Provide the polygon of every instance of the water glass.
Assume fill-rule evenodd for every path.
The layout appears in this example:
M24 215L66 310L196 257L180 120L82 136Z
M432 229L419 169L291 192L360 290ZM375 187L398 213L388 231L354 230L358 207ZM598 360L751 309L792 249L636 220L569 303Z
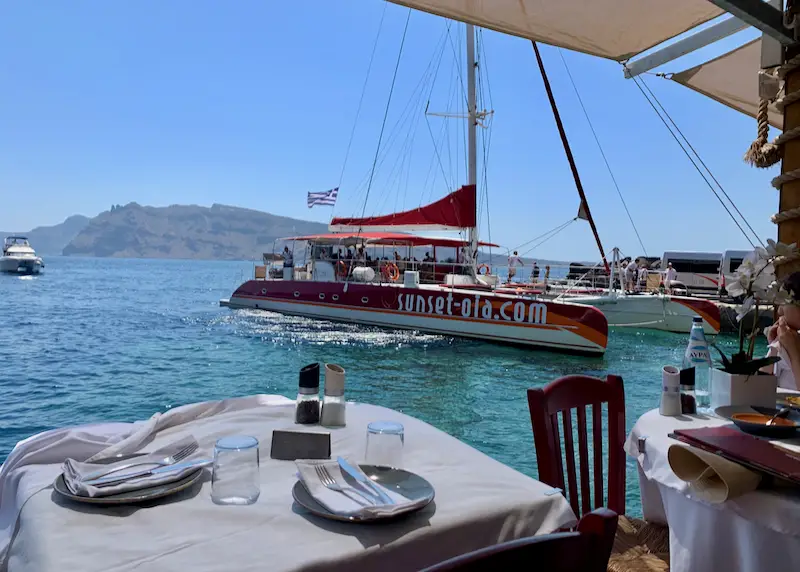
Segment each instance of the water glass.
M211 498L214 503L224 505L247 505L255 503L260 494L259 463L259 443L256 438L248 436L232 436L218 439L214 451Z
M365 459L366 464L401 468L403 463L404 429L402 424L390 421L377 421L369 424L367 430L367 437Z

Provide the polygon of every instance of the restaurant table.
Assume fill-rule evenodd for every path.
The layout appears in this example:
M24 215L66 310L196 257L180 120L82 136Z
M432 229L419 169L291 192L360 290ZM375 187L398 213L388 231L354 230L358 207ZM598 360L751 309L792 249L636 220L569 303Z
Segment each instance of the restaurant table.
M683 415L675 417L661 416L657 409L646 413L636 422L625 443L626 453L637 460L643 515L646 520L670 525L670 569L677 572L718 570L731 571L791 570L800 568L800 493L797 488L760 489L716 505L692 498L687 483L679 479L670 468L667 457L669 447L680 442L667 436L674 430L733 424L728 420L711 415Z
M0 494L4 500L0 515L10 533L4 560L0 538L0 570L21 571L166 570L199 572L209 570L243 571L320 570L415 570L463 553L521 537L548 533L577 521L560 491L511 469L428 424L391 409L364 404L347 404L347 427L331 429L332 457L340 455L362 462L365 448L367 423L377 420L396 420L405 426L404 468L425 477L435 488L435 500L422 511L391 522L364 524L336 522L311 515L293 502L291 490L297 479L295 462L270 459L271 434L274 429L299 427L293 423L294 402L278 396L254 396L177 408L132 429L131 424L96 425L30 439L13 451L0 474ZM75 434L98 450L113 453L130 449L126 443L142 439L142 432L151 434L146 450L154 450L190 433L198 440L202 452L209 456L218 437L236 434L256 436L260 443L260 498L250 506L219 506L210 501L210 471L200 485L171 497L142 506L100 507L63 500L50 487L36 491L59 475L60 462L41 463L61 458ZM9 528L11 507L18 510L16 525ZM45 444L38 450L37 439Z

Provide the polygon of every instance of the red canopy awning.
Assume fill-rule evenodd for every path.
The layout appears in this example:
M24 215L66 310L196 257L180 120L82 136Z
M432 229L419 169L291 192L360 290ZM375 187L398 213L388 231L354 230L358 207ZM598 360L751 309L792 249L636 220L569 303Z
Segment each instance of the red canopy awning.
M330 231L390 231L402 227L409 229L423 230L446 230L460 228L476 227L476 185L466 185L433 203L415 209L402 212L363 218L334 218L329 225Z
M404 233L380 232L364 232L360 233L330 233L283 238L282 240L295 240L310 241L327 244L338 244L344 246L349 246L362 243L368 246L393 245L428 246L447 247L458 248L468 245L468 241L459 239L443 237L427 237ZM479 242L479 246L498 248L496 244L484 242Z

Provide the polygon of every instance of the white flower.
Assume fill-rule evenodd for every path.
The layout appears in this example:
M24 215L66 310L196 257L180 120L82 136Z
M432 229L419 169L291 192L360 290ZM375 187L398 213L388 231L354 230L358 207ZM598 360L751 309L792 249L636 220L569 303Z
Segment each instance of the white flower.
M784 305L792 302L792 294L785 290L780 282L774 280L765 291L763 300L776 305Z
M780 256L790 256L797 252L798 249L796 243L786 244L777 242L768 238L766 250L771 259Z
M735 298L744 295L747 291L749 289L750 283L749 277L739 275L737 272L733 275L727 276L725 278L725 288L729 295Z
M749 296L741 305L737 313L737 321L741 321L755 306L755 299L753 296Z
M763 267L759 269L757 274L753 278L751 285L751 290L758 298L763 300L766 292L775 280L774 268L771 262L767 262Z

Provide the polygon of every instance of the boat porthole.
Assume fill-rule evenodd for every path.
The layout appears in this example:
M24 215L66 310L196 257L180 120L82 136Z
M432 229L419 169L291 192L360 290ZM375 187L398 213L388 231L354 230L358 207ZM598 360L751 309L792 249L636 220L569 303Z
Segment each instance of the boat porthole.
M338 301L339 297L339 296L335 294L331 296L333 301Z
M295 298L298 298L300 295L299 291L295 291L293 294Z
M267 294L267 290L266 288L262 288L261 293L262 295L266 295Z
M362 303L366 304L369 301L367 297L362 297L361 299Z
M320 300L324 300L325 298L325 294L323 293L319 293L319 298Z

